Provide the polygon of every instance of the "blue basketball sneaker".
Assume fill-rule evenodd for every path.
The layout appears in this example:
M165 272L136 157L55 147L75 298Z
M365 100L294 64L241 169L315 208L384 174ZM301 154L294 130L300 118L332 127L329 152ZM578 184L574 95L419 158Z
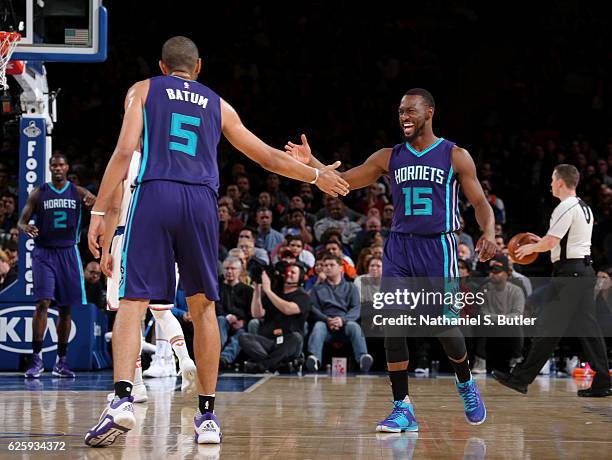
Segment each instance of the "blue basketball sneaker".
M479 392L478 388L473 378L467 382L463 383L456 382L458 392L463 401L466 418L471 425L481 425L486 419L486 409Z
M75 373L69 368L66 356L57 359L57 361L53 368L52 373L53 376L65 378L75 378Z
M402 401L393 401L393 409L389 416L378 424L376 430L379 432L386 432L397 433L407 431L414 432L418 431L418 424L414 415L413 404Z
M33 354L30 361L29 366L25 373L25 378L39 378L44 370L44 365L41 357L37 354Z

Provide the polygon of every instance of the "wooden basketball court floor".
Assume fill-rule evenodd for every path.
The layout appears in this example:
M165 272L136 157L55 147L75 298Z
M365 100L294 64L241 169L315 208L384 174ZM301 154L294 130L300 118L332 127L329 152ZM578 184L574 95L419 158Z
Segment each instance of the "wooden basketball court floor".
M140 460L145 459L342 459L349 458L382 459L410 458L461 459L499 458L508 459L612 459L612 398L586 399L576 397L576 389L586 385L570 379L539 377L525 396L509 391L490 378L479 378L479 387L487 405L488 417L482 426L471 426L466 423L452 377L411 378L410 388L420 429L419 433L389 434L375 433L375 424L390 411L390 388L384 375L354 376L335 378L326 375L284 376L247 376L226 373L220 380L216 411L222 423L224 439L222 446L199 446L193 443L192 419L195 411L195 398L185 396L175 390L181 381L174 378L148 380L149 402L134 405L139 426L111 448L93 449L83 446L83 434L96 422L112 383L111 373L80 373L74 381L67 381L44 376L39 382L27 382L16 374L0 374L0 459L74 458ZM65 451L9 451L9 443L51 441L65 443Z

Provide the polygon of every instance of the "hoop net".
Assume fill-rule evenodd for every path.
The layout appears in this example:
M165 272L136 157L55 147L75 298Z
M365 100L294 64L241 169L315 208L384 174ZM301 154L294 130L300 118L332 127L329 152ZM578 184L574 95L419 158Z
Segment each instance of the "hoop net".
M0 87L4 90L8 89L6 74L8 64L14 51L18 41L20 40L21 36L18 32L12 32L0 31Z

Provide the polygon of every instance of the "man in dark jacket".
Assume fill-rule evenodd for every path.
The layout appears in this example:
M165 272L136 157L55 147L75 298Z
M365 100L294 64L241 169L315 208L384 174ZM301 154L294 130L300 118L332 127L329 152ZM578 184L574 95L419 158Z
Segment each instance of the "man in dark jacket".
M222 351L220 357L220 368L224 370L229 369L240 352L238 337L246 331L246 326L250 318L250 306L253 293L253 288L239 281L242 268L241 261L236 257L228 257L223 263L223 280L219 288L220 300L215 305L220 334Z
M315 286L310 293L312 304L312 315L316 320L308 342L309 355L306 362L306 369L310 371L318 371L321 362L324 343L334 340L351 342L355 359L363 372L369 371L373 361L372 355L368 354L366 341L360 326L357 322L360 318L360 297L357 287L352 283L346 281L343 276L342 261L339 257L330 254L323 257L323 269L326 277L325 281Z

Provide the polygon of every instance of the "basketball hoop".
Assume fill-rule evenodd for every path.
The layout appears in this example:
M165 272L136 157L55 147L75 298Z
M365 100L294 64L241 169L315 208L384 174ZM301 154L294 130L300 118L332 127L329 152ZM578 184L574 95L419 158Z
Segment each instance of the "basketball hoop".
M6 76L7 68L18 41L20 40L21 36L18 32L14 32L0 31L0 85L1 89L6 90L8 89L7 79Z

